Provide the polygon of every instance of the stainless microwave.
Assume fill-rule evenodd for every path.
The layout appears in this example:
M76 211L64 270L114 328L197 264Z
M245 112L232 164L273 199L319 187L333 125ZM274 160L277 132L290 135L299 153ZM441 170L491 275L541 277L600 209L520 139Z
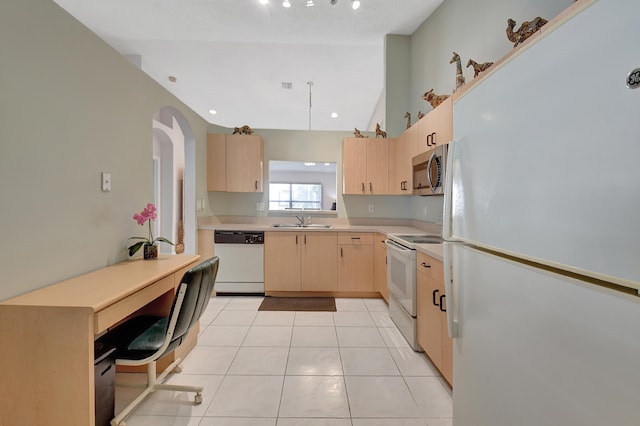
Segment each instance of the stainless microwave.
M444 186L446 167L446 161L448 146L445 144L417 155L412 159L413 175L413 194L418 195L442 195L444 192Z

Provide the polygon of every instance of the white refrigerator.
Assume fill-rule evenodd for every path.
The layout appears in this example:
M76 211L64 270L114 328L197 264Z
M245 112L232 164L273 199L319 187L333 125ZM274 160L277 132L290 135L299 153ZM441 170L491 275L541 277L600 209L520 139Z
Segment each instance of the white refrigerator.
M443 228L448 325L454 341L453 426L640 426L640 182L640 90L627 87L627 77L640 67L640 0L598 0L551 31L459 98L454 105L454 139L449 148Z

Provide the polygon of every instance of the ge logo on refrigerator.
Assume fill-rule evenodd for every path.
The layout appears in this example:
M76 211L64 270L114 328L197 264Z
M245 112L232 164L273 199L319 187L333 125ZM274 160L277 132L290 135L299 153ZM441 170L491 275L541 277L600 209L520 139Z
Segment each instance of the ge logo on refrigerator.
M626 81L626 86L631 89L635 89L639 87L640 87L640 68L636 68L628 74Z

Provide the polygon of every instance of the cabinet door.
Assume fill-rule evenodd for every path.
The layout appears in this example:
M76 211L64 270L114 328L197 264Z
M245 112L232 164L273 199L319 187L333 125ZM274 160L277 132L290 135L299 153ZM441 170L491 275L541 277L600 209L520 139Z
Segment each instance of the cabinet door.
M418 151L422 152L450 142L453 137L453 98L449 97L447 100L431 111L418 122Z
M394 161L393 168L393 179L390 184L388 192L392 194L411 194L412 190L412 159L417 153L417 138L418 130L416 124L408 129L393 143L392 148L393 152L391 156Z
M389 178L388 174L389 164L389 143L387 138L371 138L367 139L366 170L367 183L365 190L367 194L374 194L381 195L388 194L388 188Z
M263 141L261 136L253 135L227 135L226 138L226 187L228 192L263 192Z
M264 252L265 260L264 264L265 272L265 291L301 291L301 272L300 268L301 260L301 252L302 234L297 232L265 232L265 242Z
M341 233L338 237L338 291L369 292L374 292L373 271L373 235L370 233Z
M337 233L333 232L307 232L302 235L302 282L301 287L302 291L338 291L337 280Z
M367 142L367 138L345 138L343 141L343 151L342 155L343 169L343 194L354 194L356 195L365 194L365 187L367 179Z
M388 302L387 272L386 247L385 241L386 237L384 234L378 233L374 235L374 291L378 291L380 293L384 300Z
M447 144L453 139L453 98L451 96L430 113L430 124L433 128L435 133L435 141L436 146Z
M442 369L442 340L441 313L438 306L434 305L434 301L439 304L440 291L436 282L431 279L420 269L418 269L417 278L417 336L418 342L438 369Z
M207 134L207 191L226 191L226 135L222 134Z

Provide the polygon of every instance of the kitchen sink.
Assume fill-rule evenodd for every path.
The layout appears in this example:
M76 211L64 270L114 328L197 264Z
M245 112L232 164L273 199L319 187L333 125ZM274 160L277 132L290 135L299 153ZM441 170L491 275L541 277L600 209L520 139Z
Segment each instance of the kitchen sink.
M308 228L314 229L312 228L321 229L328 229L332 228L332 225L328 224L278 224L274 224L273 227L280 228L301 228L310 229Z

